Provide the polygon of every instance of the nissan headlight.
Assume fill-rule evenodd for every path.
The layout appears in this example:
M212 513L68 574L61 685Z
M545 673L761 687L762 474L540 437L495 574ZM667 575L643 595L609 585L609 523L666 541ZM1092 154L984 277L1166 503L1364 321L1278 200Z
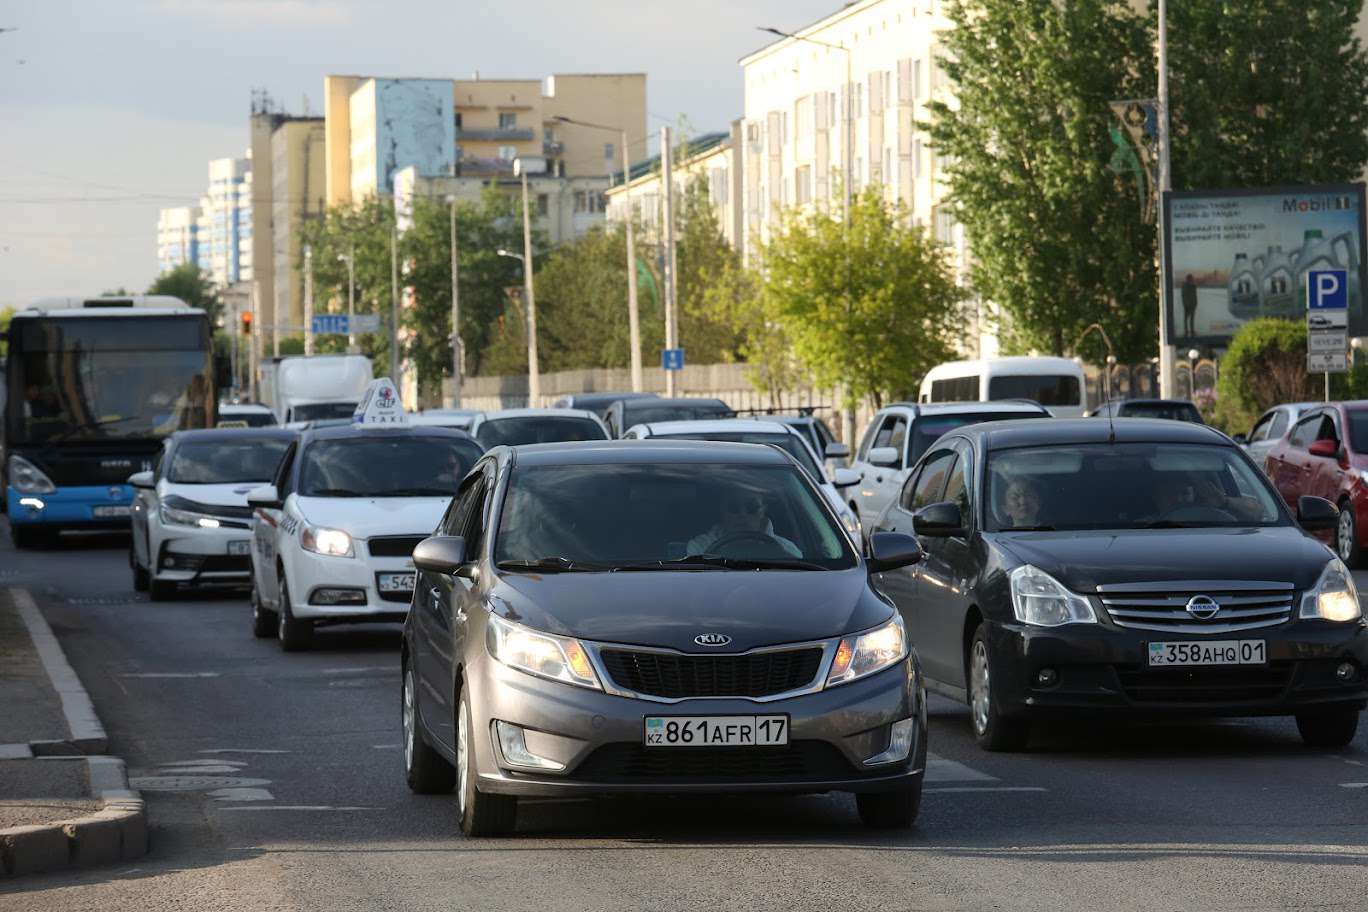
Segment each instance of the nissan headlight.
M327 556L354 557L353 539L347 532L336 529L306 526L301 531L301 545L304 550Z
M159 516L163 524L187 526L202 528L217 528L221 525L217 518L192 510L185 509L177 504L185 503L178 498L169 497L159 504Z
M539 632L505 620L491 614L487 626L487 647L492 657L506 665L532 675L592 689L602 689L586 650L578 640Z
M1355 584L1348 568L1338 557L1328 563L1315 586L1304 594L1299 615L1303 619L1320 619L1339 622L1356 621L1363 615Z
M8 463L8 482L19 494L49 494L56 492L56 487L46 474L26 459L17 455L10 455Z
M1051 627L1074 623L1096 623L1097 619L1092 607L1086 598L1071 592L1047 573L1031 565L1022 565L1009 573L1011 596L1014 614L1017 620L1031 625Z
M882 626L866 632L842 638L838 645L826 683L827 687L859 679L902 662L908 655L907 637L901 616L896 614L893 618Z

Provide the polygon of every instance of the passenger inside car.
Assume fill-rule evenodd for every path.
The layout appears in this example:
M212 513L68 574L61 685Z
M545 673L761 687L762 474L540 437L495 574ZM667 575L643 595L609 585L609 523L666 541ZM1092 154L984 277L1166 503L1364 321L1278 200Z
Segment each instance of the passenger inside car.
M718 521L711 527L688 541L687 550L689 555L717 553L714 549L719 542L725 544L732 539L756 540L760 537L768 537L776 543L790 556L801 557L802 552L793 542L776 534L768 515L765 499L759 492L743 488L733 490L723 498Z
M1041 496L1038 487L1030 480L1023 478L1013 480L1007 487L1004 499L1004 510L1007 520L1003 525L1008 528L1037 526L1042 524L1041 515Z

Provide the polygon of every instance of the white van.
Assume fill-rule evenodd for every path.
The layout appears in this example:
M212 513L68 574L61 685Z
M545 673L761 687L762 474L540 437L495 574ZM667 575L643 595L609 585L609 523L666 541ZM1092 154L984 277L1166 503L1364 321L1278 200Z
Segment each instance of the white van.
M919 403L958 402L984 402L1020 399L1031 400L1043 405L1054 417L1082 417L1085 410L1085 382L1083 368L1073 360L1059 357L1005 357L994 359L951 362L934 367L921 382Z

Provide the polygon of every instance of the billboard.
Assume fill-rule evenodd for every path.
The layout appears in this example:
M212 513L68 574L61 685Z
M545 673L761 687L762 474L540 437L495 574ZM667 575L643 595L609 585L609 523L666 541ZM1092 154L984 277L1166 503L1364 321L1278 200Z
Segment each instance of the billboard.
M1306 274L1312 271L1336 269L1348 272L1348 334L1368 335L1363 295L1368 279L1365 275L1365 186L1360 183L1247 190L1172 192L1164 196L1165 254L1169 345L1202 344L1224 346L1244 323L1262 316L1301 320L1306 316Z

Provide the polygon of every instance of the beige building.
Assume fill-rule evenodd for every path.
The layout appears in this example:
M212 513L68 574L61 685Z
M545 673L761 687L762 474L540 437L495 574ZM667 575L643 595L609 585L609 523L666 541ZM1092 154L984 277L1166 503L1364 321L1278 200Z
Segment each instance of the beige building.
M290 118L282 121L272 133L272 198L273 302L272 322L266 327L274 326L274 313L280 313L280 323L287 327L302 327L304 321L302 257L299 232L304 221L323 216L325 196L324 169L325 154L323 118Z
M706 134L688 140L688 155L673 164L677 212L688 186L702 180L724 236L734 248L744 252L743 181L741 150L742 121L734 121L729 131ZM660 166L661 159L657 156L633 165L631 179L624 184L619 171L613 186L607 192L608 221L620 223L631 217L644 228L649 237L658 237L663 220L663 176Z

